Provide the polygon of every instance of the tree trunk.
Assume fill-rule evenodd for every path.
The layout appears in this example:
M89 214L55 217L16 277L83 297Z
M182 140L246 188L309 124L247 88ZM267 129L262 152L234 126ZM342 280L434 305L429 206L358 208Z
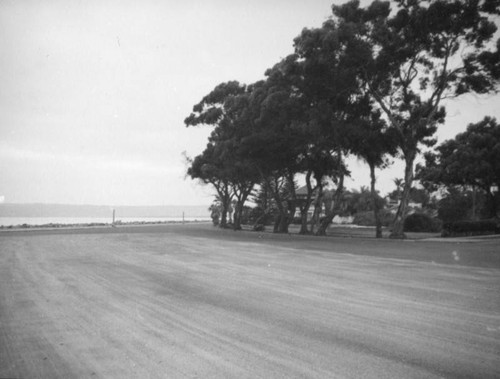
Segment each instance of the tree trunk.
M277 190L273 190L274 199L275 199L278 210L278 215L275 220L273 232L276 233L288 233L288 207L284 205L284 204L279 193L279 189L275 189Z
M318 193L316 198L314 202L314 210L312 220L311 218L311 223L310 234L315 234L320 225L320 217L322 204L323 192L323 187L321 182L319 182L318 189Z
M288 214L286 214L280 216L280 220L278 232L279 233L287 234L288 233L289 219Z
M279 177L273 176L272 178L262 176L263 180L266 181L268 187L276 203L278 210L278 215L275 219L273 231L275 233L288 233L288 209L285 205L280 192L282 184ZM275 182L271 184L270 179L271 178Z
M377 195L375 187L376 182L375 171L375 165L370 163L369 166L370 166L371 188L371 196L372 198L374 215L376 228L376 238L382 238L382 225L380 215L379 203L378 202Z
M301 216L301 225L300 229L299 234L309 234L309 232L307 222L308 221L307 218L308 214L309 206L305 206L300 209Z
M414 176L414 167L413 169L414 161L416 156L416 152L412 152L405 160L405 171L404 186L403 191L398 209L394 221L392 230L389 238L402 239L406 238L404 231L404 222L406 217L408 205L410 197L410 193Z
M274 226L274 233L281 233L285 234L288 233L288 227L289 223L288 221L289 217L288 211L288 207L284 206L283 207L283 203L278 203L278 207L279 213Z
M274 221L273 232L274 233L279 233L280 224L281 222L281 215L279 212L278 214Z
M309 234L308 227L308 212L311 205L313 193L315 189L313 189L311 183L311 179L312 171L308 171L305 178L306 182L307 191L307 195L305 200L303 204L299 206L301 218L301 226L299 234Z
M228 222L228 216L231 205L232 195L228 192L230 191L226 191L221 198L222 207L221 216L221 221L219 225L219 227L223 228L227 228ZM229 216L229 223L230 221L230 214Z
M283 213L279 213L278 216L275 221L274 226L273 232L279 234L287 234L288 232L288 218L287 216L282 214Z
M233 229L236 230L241 230L241 221L243 209L243 203L240 201L238 201L235 206L233 220Z
M233 230L242 230L241 224L244 206L245 202L252 191L254 183L250 183L245 188L241 189L241 188L237 191L235 191L235 195L237 199L237 201L235 205L233 221Z
M319 227L315 234L315 235L320 236L326 236L326 231L329 226L332 222L340 207L340 201L344 190L343 186L344 182L344 176L342 173L339 178L339 182L335 194L332 199L333 203L331 207L327 209L327 213L324 219L320 223Z
M324 219L320 222L319 226L315 234L317 236L326 236L326 231L328 227L331 223L332 222L335 215L333 212L330 212L330 213L326 215Z
M221 212L221 219L219 225L220 228L226 228L227 226L227 211L225 207L224 206Z
M320 221L319 226L315 234L315 235L320 236L326 236L326 231L329 226L332 222L337 212L338 208L338 203L340 199L340 197L335 196L335 197L332 209L327 211L326 215L323 220Z
M219 224L219 227L222 228L226 228L227 226L227 219L230 200L224 199L222 199L222 203L221 220Z

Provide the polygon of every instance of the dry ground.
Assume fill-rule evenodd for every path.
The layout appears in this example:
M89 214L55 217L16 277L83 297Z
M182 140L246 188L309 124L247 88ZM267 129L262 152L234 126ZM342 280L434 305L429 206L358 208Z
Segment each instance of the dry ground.
M476 240L472 243L302 237L215 230L207 225L178 225L0 233L0 378L300 378L369 378L500 377L500 239Z

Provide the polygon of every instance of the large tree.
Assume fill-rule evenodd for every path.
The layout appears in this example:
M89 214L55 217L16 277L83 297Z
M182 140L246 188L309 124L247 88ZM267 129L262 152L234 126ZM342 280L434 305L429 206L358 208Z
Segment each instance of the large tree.
M220 227L225 228L227 225L227 217L229 208L234 195L231 185L229 173L220 154L219 148L212 143L208 143L206 149L199 155L192 159L188 159L190 165L186 173L193 179L197 179L206 184L211 184L215 190L221 205L221 218L219 223Z
M473 124L469 124L466 131L457 135L454 139L446 141L437 147L435 152L425 153L426 167L419 166L417 170L419 179L426 184L443 185L447 187L460 186L469 186L481 190L486 194L488 201L489 217L498 217L498 193L493 192L492 188L500 186L500 126L494 118L486 117L481 121Z
M316 207L321 204L324 192L322 186L325 181L335 184L336 189L331 200L325 210L326 214L314 234L322 235L326 234L326 230L339 210L339 206L344 188L344 178L348 173L344 159L354 145L350 129L355 128L358 121L363 114L364 108L359 106L364 100L355 76L355 71L344 54L345 48L350 31L332 20L328 20L321 28L304 29L300 35L294 40L296 54L302 68L303 84L301 90L308 106L307 113L308 122L307 126L316 137L309 146L313 158L312 162L318 191ZM325 162L328 167L323 169Z
M319 86L311 81L325 79L317 76L316 59L304 59L307 54L304 50L305 46L299 47L300 42L296 40L296 53L290 55L266 72L267 77L266 86L269 91L262 104L259 120L264 127L267 141L275 139L278 147L266 149L269 154L264 160L267 165L274 161L274 174L269 177L277 178L276 173L283 181L283 197L288 198L286 207L282 209L288 211L287 218L282 214L281 218L290 220L298 206L301 216L301 234L308 234L307 221L308 211L316 197L318 205L322 199L323 183L327 177L336 177L339 165L343 163L336 153L337 144L332 131L332 113L327 100L317 92L324 92L324 86ZM305 199L298 200L295 191L295 174L303 174L306 185ZM311 224L312 233L315 225Z
M394 135L391 129L386 129L386 124L380 116L380 112L372 111L369 117L359 120L356 128L351 129L352 134L357 133L354 138L356 142L352 152L364 160L368 164L370 171L370 188L372 208L373 209L376 228L375 233L376 238L382 238L382 222L380 214L381 208L381 203L376 188L376 168L383 169L389 165L389 161L388 156L394 156L396 153L396 145Z
M357 68L358 83L374 100L383 113L389 125L396 133L398 146L405 163L404 187L391 236L398 238L404 237L403 226L414 176L414 163L422 145L432 146L435 142L433 137L439 123L444 121L445 113L442 101L468 92L485 93L496 90L500 75L499 52L500 43L495 44L490 43L498 27L489 18L500 13L499 2L494 0L396 0L392 2L374 1L369 7L361 8L358 0L353 0L341 6L332 6L333 11L338 23L346 25L345 29L352 31L352 37L346 45L345 52L352 66Z
M294 86L294 62L293 57L287 57L266 72L266 80L256 83L253 87L249 97L249 103L244 116L252 130L243 141L240 148L243 156L247 157L252 163L260 175L260 182L271 194L278 212L274 232L286 233L295 212L295 176L300 170L299 158L307 141L307 137L300 125L302 121L302 101L298 92Z
M209 144L203 154L197 158L201 160L208 158L212 165L204 166L206 171L210 167L211 181L221 199L223 207L223 216L221 226L225 226L225 215L233 197L236 199L235 213L233 227L238 230L241 226L241 220L244 204L251 192L258 178L254 165L241 153L242 142L250 129L246 123L248 120L243 116L248 105L248 95L251 87L243 85L235 81L231 81L217 86L197 104L193 107L193 111L185 121L186 126L203 125L209 125L215 127L209 138ZM192 165L190 174L200 172L204 174L203 170L194 171L195 165ZM221 185L224 190L222 196L220 191ZM196 158L193 163L198 163Z

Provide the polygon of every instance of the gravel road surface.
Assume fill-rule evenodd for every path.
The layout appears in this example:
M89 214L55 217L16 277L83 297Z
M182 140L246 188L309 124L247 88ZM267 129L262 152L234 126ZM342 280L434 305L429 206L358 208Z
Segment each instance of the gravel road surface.
M472 243L304 237L218 230L206 225L178 225L0 233L0 378L442 378L500 378L500 239L476 240Z

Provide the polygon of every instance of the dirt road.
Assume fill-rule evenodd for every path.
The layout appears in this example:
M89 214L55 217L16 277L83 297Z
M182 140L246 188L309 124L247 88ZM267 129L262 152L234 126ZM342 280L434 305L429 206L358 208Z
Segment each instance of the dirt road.
M500 268L498 240L467 244L336 239L320 239L251 233L222 232L200 225L172 226L49 232L0 233L0 378L369 378L500 377Z

